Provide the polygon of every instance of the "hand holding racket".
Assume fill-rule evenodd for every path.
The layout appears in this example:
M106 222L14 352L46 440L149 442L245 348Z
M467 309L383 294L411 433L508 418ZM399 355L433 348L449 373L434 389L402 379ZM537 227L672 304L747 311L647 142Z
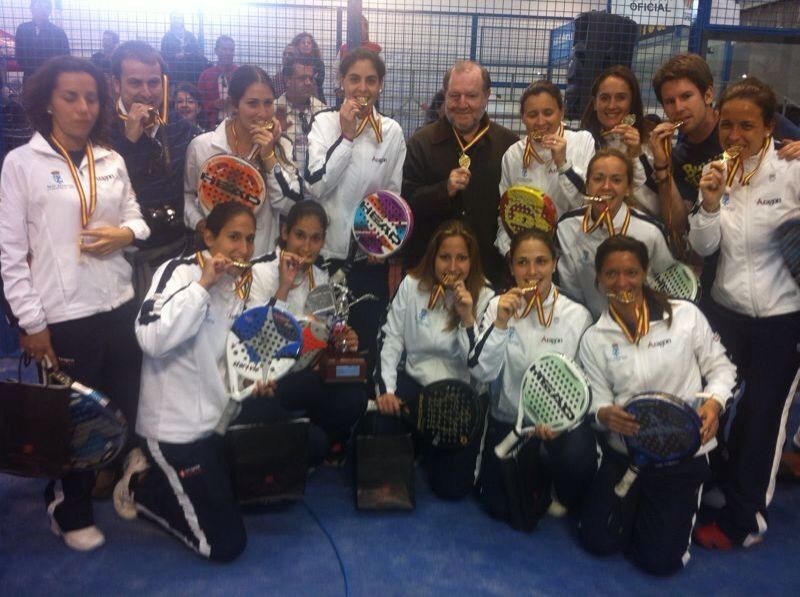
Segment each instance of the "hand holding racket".
M538 426L540 435L546 439L555 437L555 433L571 430L580 424L591 403L591 390L583 373L575 363L564 355L549 352L538 356L528 368L521 383L517 420L514 430L494 448L496 456L501 459L505 458L521 440L535 432ZM524 422L530 422L529 426L524 426Z
M628 469L614 490L618 497L624 499L643 466L661 467L674 465L693 457L701 444L701 421L696 412L680 399L667 393L645 392L634 396L624 405L624 411L635 418L638 429L635 433L622 436L632 460Z
M393 394L385 394L380 397L385 404L387 400L400 403L399 415L412 422L423 441L435 447L445 449L453 449L467 446L474 440L482 428L484 411L477 393L470 384L454 379L447 379L432 383L423 388L413 409L401 401ZM371 400L367 410L377 410L378 406Z
M300 326L292 314L270 305L265 305L245 311L235 320L227 338L227 364L230 399L215 429L218 434L224 434L237 410L237 404L257 391L265 391L269 394L269 384L287 374L302 350L302 332Z
M122 413L103 394L76 381L61 371L48 369L49 365L46 358L44 365L48 376L73 391L69 401L70 432L70 467L75 470L90 470L99 468L110 462L117 456L127 440L127 423Z

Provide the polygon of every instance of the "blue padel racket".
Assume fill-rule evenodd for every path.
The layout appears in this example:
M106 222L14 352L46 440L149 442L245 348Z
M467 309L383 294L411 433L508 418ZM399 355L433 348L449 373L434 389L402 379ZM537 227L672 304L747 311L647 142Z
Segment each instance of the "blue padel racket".
M215 430L220 434L224 434L237 411L238 403L251 395L256 390L258 381L267 382L278 380L289 371L302 350L302 331L300 325L291 313L270 305L264 305L245 311L235 320L227 338L227 365L230 399Z
M670 298L683 299L697 303L700 297L700 288L697 277L693 270L687 265L681 262L676 262L671 266L654 277L653 282L653 286L658 290Z
M67 387L71 390L69 406L70 427L70 467L74 470L89 470L99 468L110 462L117 456L127 440L127 424L124 416L103 394L76 381L63 372L50 370L46 373L58 383Z
M401 249L410 237L413 229L413 214L406 201L396 194L385 190L381 190L365 196L356 208L353 218L353 235L356 242L361 249L370 256L382 258L388 257Z
M794 218L783 221L778 227L775 233L781 254L786 265L797 284L800 285L800 218Z
M495 448L495 453L498 458L502 459L512 452L516 445L534 431L537 425L543 425L557 432L567 431L579 425L590 406L592 396L589 384L580 368L569 358L561 354L549 352L538 356L525 372L521 385L517 419L515 427ZM531 423L526 428L525 423Z
M615 487L615 494L622 499L626 496L641 469L645 467L661 467L674 465L694 456L701 444L701 421L697 413L683 401L670 394L658 392L646 392L635 395L623 406L624 410L634 416L640 428L635 435L623 437L631 459L629 467L620 481Z

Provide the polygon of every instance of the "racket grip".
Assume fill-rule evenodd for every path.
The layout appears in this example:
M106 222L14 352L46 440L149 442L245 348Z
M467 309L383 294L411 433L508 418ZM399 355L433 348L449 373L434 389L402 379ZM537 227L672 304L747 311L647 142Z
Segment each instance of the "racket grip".
M501 459L505 458L511 451L519 441L519 435L514 431L512 431L496 446L494 450L497 457Z
M376 401L374 400L369 400L367 406L366 412L378 412L378 406Z
M616 486L615 485L614 491L617 496L622 499L627 495L639 472L634 467L629 467L622 478Z
M213 431L219 435L224 436L229 426L237 411L238 403L234 400L229 400L219 420Z

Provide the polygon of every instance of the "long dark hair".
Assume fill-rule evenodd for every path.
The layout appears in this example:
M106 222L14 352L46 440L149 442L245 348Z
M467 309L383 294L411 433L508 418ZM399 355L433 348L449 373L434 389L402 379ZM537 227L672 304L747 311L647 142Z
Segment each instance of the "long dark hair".
M309 37L311 41L312 45L312 51L311 56L314 58L321 58L321 53L318 45L314 37L310 33L306 32L302 32L294 36L289 45L299 48L300 41L305 37Z
M408 274L420 282L419 286L422 290L429 291L438 283L435 273L435 262L440 246L445 239L458 236L464 239L470 260L470 271L464 283L473 300L473 316L476 312L479 296L486 283L481 263L477 238L464 222L457 220L449 220L442 223L436 230L428 243L423 257L415 267L409 270ZM459 322L459 316L453 312L445 330L455 329Z
M635 256L646 276L649 264L649 257L646 245L640 241L632 237L624 235L615 235L606 239L599 245L595 257L595 264L596 276L599 276L606 260L613 252L627 252ZM645 280L643 284L643 297L662 311L670 327L672 320L672 307L667 297L660 292L648 286Z
M308 200L295 203L290 210L283 225L287 235L297 223L301 219L305 217L315 217L319 222L325 235L329 224L327 214L322 206L315 201ZM284 249L286 244L282 237L278 239L278 246Z
M100 145L108 145L108 135L110 124L111 101L107 83L103 74L95 65L85 59L69 56L57 56L46 61L25 83L23 93L23 105L32 127L43 136L47 137L52 133L53 127L52 113L47 112L57 85L59 75L66 73L85 73L90 75L96 83L99 111L97 119L89 134L89 139L94 143Z
M256 221L255 216L250 208L233 200L215 205L209 214L206 220L206 230L210 231L215 237L219 236L222 230L229 221L235 217L242 214L247 214L252 220L255 227Z
M590 99L581 118L580 128L591 132L598 143L602 146L606 144L604 139L601 135L603 128L597 116L596 105L596 99L600 85L607 79L613 77L623 80L628 87L631 95L630 113L636 117L636 122L632 125L639 132L642 143L646 142L647 129L643 113L643 103L639 83L633 72L627 67L620 65L616 65L606 69L596 77L592 85Z
M275 96L275 88L274 83L270 76L260 67L252 65L244 65L237 68L231 76L228 92L228 100L233 107L237 107L247 90L252 84L261 83L267 86Z

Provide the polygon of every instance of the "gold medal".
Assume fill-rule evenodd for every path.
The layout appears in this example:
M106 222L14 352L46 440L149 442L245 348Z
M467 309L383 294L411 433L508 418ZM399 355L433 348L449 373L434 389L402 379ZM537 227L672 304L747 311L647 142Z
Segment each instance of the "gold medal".
M471 160L469 156L465 153L463 153L459 156L458 161L459 167L469 169L471 164Z

